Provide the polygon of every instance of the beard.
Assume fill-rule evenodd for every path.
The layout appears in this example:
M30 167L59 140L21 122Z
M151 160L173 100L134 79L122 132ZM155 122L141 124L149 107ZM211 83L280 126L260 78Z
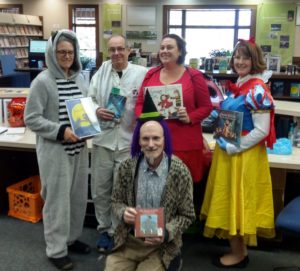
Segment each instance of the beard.
M144 154L144 156L149 166L152 167L152 166L155 167L159 164L162 158L163 152L159 153L159 151L157 150L149 150L149 148L146 152L146 150L142 150Z
M146 156L145 155L146 160L149 165L154 165L155 161L155 157L154 157L150 155Z

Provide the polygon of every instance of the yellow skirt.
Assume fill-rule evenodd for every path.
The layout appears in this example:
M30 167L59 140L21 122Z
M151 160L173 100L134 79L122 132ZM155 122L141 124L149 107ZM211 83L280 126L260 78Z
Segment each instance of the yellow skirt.
M257 236L268 238L272 238L275 236L272 185L266 148L261 145L257 145L241 153L230 156L217 145L213 155L213 159L207 183L205 195L200 216L201 220L206 219L204 231L204 236L209 237L215 236L228 239L237 235L242 236L246 245L253 246L257 246Z

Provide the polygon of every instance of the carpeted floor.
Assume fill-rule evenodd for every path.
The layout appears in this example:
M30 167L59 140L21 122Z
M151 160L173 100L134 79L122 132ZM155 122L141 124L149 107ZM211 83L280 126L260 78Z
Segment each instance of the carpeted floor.
M39 222L35 224L6 216L3 214L0 215L0 271L54 271L56 270L48 260L45 254L45 246L43 234L43 223ZM300 238L290 238L290 237L281 242L260 242L259 247L254 249L249 249L250 264L243 270L250 271L273 271L274 268L285 267L300 266ZM228 250L227 241L206 239L202 237L196 226L184 235L183 260L183 266L182 271L197 271L195 270L208 271L221 270L211 265L211 258L215 255L224 253ZM88 255L83 255L69 254L75 265L74 270L87 271L99 271L103 270L103 261L98 261L99 254L95 249L95 245L98 235L95 229L90 227L85 227L81 240L91 245L93 249L92 253ZM276 269L279 271L296 271L297 269L284 270L282 269Z

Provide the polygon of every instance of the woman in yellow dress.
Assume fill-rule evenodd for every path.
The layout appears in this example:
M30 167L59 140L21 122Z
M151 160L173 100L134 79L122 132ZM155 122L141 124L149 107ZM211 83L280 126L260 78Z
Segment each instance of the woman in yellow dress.
M249 262L247 246L257 246L257 236L271 238L275 236L272 186L270 172L266 149L266 145L270 148L276 140L274 126L274 109L273 100L269 90L264 82L268 79L265 72L266 66L264 62L261 50L251 38L248 42L240 39L234 49L232 58L230 62L231 67L239 76L236 84L231 84L230 88L231 94L222 102L221 107L223 109L243 112L243 118L241 142L238 147L228 142L223 138L218 139L214 153L201 212L200 219L206 219L204 233L205 237L216 237L228 239L230 244L230 252L213 260L213 264L219 267L227 268L231 267L238 268L245 268Z

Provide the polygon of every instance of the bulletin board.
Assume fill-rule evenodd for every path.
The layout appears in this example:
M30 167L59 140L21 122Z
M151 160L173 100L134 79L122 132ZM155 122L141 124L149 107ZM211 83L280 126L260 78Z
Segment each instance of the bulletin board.
M127 25L130 26L149 26L156 25L156 7L154 6L127 6Z
M292 59L294 50L295 38L295 31L296 9L296 4L291 3L277 4L269 4L263 3L258 6L257 18L256 37L256 42L261 46L267 46L271 49L269 54L275 56L281 56L281 65L286 65L292 63Z
M105 3L104 5L103 3L102 14L103 36L101 39L102 42L102 46L101 46L103 54L103 59L106 60L107 56L107 40L114 34L122 34L122 9L121 4L111 4Z

